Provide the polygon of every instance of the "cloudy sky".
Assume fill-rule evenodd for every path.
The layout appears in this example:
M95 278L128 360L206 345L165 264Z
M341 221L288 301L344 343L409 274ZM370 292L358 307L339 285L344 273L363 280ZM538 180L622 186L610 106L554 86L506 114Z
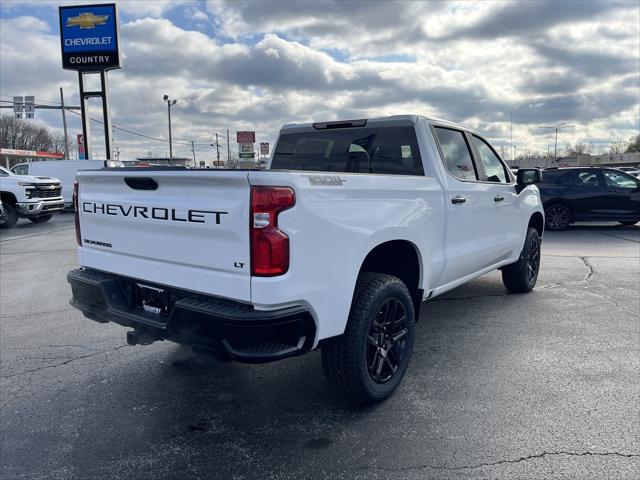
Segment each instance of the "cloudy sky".
M151 139L116 130L114 138L123 158L168 152L165 93L179 101L173 110L174 154L190 156L190 140L195 140L198 159L211 160L216 150L210 146L215 132L232 131L231 150L237 149L232 137L237 129L257 130L257 141L273 141L281 124L414 113L448 119L478 128L509 158L510 120L513 116L513 143L520 153L531 148L546 152L554 135L537 127L566 121L576 127L562 132L559 143L591 142L597 151L618 138L627 139L640 131L640 7L638 1L555 0L446 2L360 1L173 1L119 0L123 69L109 73L112 124L156 139ZM82 2L23 2L4 0L0 4L0 98L6 102L14 95L36 95L36 103L57 102L60 86L64 87L67 103L78 104L77 73L61 69L57 6ZM62 122L59 111L38 110L37 119L60 131ZM72 134L82 131L77 115L68 115ZM93 123L96 151L105 153L99 141L101 125ZM96 105L91 116L101 116Z

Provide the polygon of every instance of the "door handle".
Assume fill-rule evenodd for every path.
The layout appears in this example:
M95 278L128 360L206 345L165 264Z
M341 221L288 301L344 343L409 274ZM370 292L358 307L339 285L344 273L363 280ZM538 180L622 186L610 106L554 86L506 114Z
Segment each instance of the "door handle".
M459 196L452 198L451 201L452 204L462 204L466 202L466 198Z
M500 202L504 200L504 197L499 195L498 195L494 197L494 201L496 202Z

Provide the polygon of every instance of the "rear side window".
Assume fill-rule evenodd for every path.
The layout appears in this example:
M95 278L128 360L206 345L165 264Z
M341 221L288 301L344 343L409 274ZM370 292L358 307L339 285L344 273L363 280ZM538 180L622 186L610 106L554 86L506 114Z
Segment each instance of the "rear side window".
M477 180L478 176L472 160L471 152L462 132L442 127L434 127L441 150L445 166L450 173L459 179L464 180Z
M424 175L422 163L414 127L410 126L401 126L397 127L347 128L321 130L298 133L285 133L280 136L274 152L271 169L301 170L327 172L352 172L403 175Z
M572 169L570 170L557 170L545 171L543 174L544 183L569 186L586 187L594 187L601 186L601 183L597 170L584 170Z

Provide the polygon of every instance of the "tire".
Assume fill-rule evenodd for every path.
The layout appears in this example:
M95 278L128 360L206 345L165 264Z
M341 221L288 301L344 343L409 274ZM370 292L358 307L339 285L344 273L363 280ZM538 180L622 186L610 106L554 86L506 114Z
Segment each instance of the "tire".
M48 221L52 218L52 215L42 215L44 216L33 217L29 217L29 220L34 223L38 224L40 223L44 223Z
M619 221L617 222L624 226L631 226L636 224L640 222L640 221L636 220L633 220L629 221Z
M549 205L545 210L545 228L549 230L557 231L566 229L572 221L572 213L566 206L559 204Z
M518 260L514 263L503 267L502 272L502 277L504 285L508 291L515 293L526 293L531 291L536 284L539 271L541 252L541 241L537 231L533 228L529 227L523 249Z
M3 203L4 211L5 213L4 222L0 224L0 229L5 229L12 228L17 223L18 219L18 214L15 205L8 203Z
M325 375L337 391L351 402L361 405L369 405L381 402L389 397L396 389L403 377L410 359L415 333L415 315L412 299L406 285L398 278L390 275L364 272L358 277L348 321L344 334L330 341L322 348L322 361Z

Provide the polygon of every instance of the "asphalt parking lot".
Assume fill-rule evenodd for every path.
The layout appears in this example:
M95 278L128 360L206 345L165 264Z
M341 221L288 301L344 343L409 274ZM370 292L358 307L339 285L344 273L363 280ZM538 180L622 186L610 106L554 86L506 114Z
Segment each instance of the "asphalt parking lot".
M222 364L177 345L162 341L149 346L127 346L124 327L92 323L67 304L70 293L65 274L76 265L73 216L64 214L41 226L21 221L15 229L0 232L1 477L5 479L176 478L455 478L555 478L634 479L640 477L640 228L591 223L545 234L539 286L529 295L507 295L496 271L423 305L410 369L396 395L376 408L358 409L346 405L332 392L323 377L318 353L265 365Z

